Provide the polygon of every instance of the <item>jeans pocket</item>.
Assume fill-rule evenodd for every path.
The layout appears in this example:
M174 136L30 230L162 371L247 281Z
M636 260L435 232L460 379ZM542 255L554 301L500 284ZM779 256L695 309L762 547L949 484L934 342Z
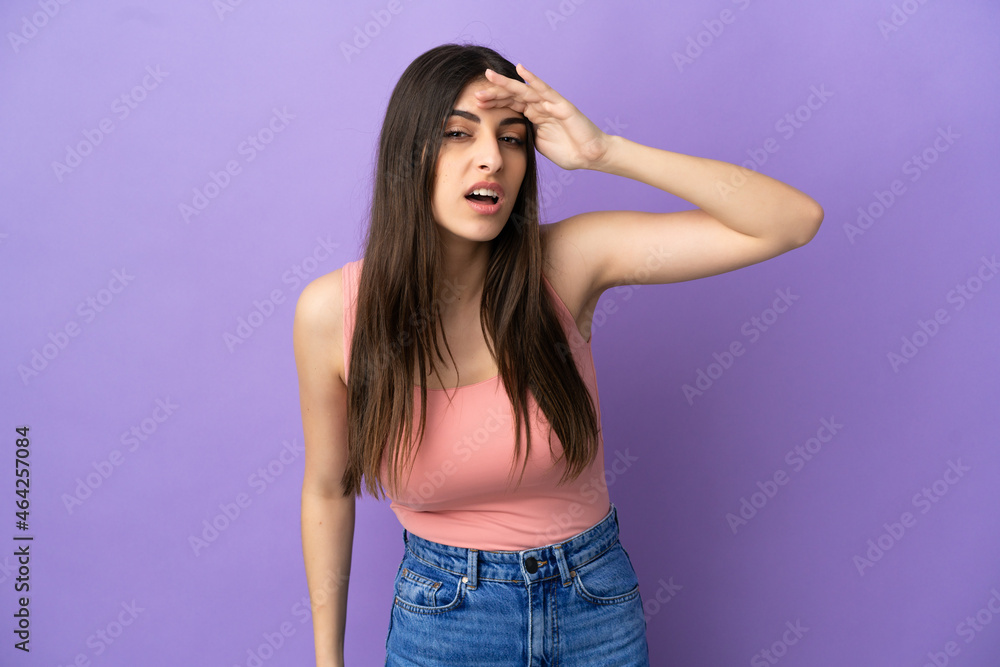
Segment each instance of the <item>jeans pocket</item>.
M407 554L397 575L395 583L395 597L394 604L398 607L415 613L432 614L447 612L460 606L465 596L465 586L460 575L429 565Z
M575 569L574 587L579 596L590 603L599 605L618 604L630 601L639 596L638 580L629 558L620 543L616 542L614 546L597 558Z

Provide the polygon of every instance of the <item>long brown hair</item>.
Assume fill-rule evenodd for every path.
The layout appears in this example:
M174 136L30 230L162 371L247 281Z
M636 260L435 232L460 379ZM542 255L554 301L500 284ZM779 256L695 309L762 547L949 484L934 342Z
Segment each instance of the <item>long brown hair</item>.
M513 64L491 49L482 46L446 44L422 54L408 66L395 87L388 104L379 141L374 187L349 364L348 389L348 461L342 480L345 494L362 495L361 480L370 494L380 498L386 488L399 489L401 461L409 461L407 476L413 467L414 368L419 369L421 405L417 444L422 440L426 421L427 375L435 369L430 352L444 362L438 343L441 295L439 231L432 212L435 170L446 118L466 85L483 77L486 68L523 82ZM526 171L510 218L493 242L482 292L480 322L513 409L516 437L512 473L520 455L522 424L527 440L519 484L523 477L531 445L527 393L529 389L562 444L566 467L560 483L580 476L598 452L598 424L594 402L570 354L567 339L543 285L533 126L528 122ZM381 480L381 462L388 453L387 480ZM454 362L445 337L445 347Z

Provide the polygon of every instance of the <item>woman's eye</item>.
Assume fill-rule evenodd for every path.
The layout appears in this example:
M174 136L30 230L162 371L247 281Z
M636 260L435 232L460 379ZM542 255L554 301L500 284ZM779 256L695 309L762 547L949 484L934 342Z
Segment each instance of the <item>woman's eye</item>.
M506 143L518 146L523 145L524 142L519 137L513 136L507 136L500 139Z
M444 136L448 137L469 136L460 130L452 130L446 132Z

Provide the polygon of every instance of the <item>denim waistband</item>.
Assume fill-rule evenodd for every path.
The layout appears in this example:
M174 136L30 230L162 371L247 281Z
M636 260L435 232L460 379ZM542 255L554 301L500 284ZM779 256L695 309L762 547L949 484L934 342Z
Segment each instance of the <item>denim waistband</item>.
M611 502L607 515L593 527L561 542L517 551L491 551L445 545L422 538L403 529L403 537L406 548L413 556L433 566L460 576L470 589L475 589L479 580L499 581L513 583L532 583L559 576L567 586L575 575L575 569L597 558L615 545L620 537L616 507Z

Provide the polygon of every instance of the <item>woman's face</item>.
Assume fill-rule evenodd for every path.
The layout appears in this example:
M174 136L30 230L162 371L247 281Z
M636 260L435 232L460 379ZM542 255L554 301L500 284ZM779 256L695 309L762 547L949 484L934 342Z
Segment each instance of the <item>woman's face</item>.
M527 155L526 151L527 121L523 115L508 108L478 109L474 93L491 85L486 79L469 83L462 91L444 125L444 134L436 165L434 190L432 198L433 214L444 235L481 242L493 240L500 232L511 214L526 170Z

